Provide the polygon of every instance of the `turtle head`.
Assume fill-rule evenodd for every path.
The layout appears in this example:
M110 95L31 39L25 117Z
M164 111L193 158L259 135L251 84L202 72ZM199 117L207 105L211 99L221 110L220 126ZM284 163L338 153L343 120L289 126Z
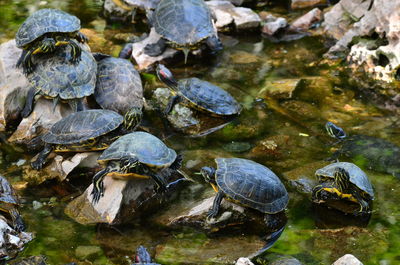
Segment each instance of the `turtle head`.
M140 123L141 122L143 113L141 108L137 107L132 107L124 116L124 122L123 120L124 127L128 130L134 130Z
M215 184L215 169L211 167L202 167L200 172L201 174L204 178L207 183Z
M335 170L334 175L334 179L335 185L339 191L343 193L348 187L350 179L350 177L348 171L343 168L339 167L338 166Z
M328 121L325 125L326 130L330 136L339 140L345 139L347 135L346 134L344 130L340 127L331 122Z
M162 64L159 64L156 69L156 72L159 79L163 82L169 87L175 90L177 89L178 85L178 83L174 77L171 71L166 67Z

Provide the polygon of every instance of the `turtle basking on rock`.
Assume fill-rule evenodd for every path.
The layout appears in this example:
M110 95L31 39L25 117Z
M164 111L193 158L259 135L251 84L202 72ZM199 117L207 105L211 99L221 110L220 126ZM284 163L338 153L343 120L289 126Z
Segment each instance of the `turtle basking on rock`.
M40 9L28 17L20 27L16 34L16 43L18 48L22 48L23 51L17 63L17 67L22 66L24 73L29 74L33 72L35 68L35 65L32 60L32 56L41 53L50 53L55 51L58 46L69 45L71 48L71 56L68 58L71 63L76 63L80 60L81 52L81 47L73 39L83 43L88 41L87 37L80 32L80 21L77 17L60 10L54 9Z

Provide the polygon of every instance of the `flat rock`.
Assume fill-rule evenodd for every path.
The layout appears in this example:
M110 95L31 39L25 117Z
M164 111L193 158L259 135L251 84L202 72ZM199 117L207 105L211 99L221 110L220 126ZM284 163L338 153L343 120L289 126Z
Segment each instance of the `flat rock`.
M290 28L292 30L300 30L305 31L309 29L314 23L321 21L322 17L322 12L319 8L314 8L308 12L304 15L298 18L294 21L291 23Z
M4 131L9 124L18 119L24 106L27 93L29 89L29 82L23 73L21 68L16 68L16 63L22 52L22 50L16 47L15 40L11 40L0 45L0 131Z
M149 68L155 64L165 60L169 60L173 58L179 54L179 51L171 48L167 48L161 55L154 57L148 55L144 53L144 48L149 44L153 44L160 40L161 36L156 32L154 28L151 28L150 32L148 37L141 41L132 44L132 58L136 63L140 72Z
M334 262L333 265L364 265L356 257L350 254L346 254Z
M291 8L294 9L301 9L306 8L313 7L317 5L325 5L327 4L327 0L292 0L291 3Z

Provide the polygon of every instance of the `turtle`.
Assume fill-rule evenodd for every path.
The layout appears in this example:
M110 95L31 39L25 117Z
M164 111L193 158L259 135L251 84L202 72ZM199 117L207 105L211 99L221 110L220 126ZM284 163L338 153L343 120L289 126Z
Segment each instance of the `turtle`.
M350 158L352 162L363 168L367 168L379 172L390 174L400 179L400 160L398 159L400 156L400 146L397 145L384 139L365 135L352 135L348 136L342 128L330 122L327 122L326 127L328 134L339 141L340 147L337 151L333 153L329 160L336 160L342 156Z
M147 250L144 246L139 246L136 251L135 262L131 265L160 265L157 263L153 263L151 259L151 257Z
M105 190L103 180L106 175L119 179L142 178L147 178L151 177L155 182L157 186L157 191L164 192L167 186L165 178L180 168L182 160L181 155L177 155L173 149L169 148L158 138L147 132L132 132L121 137L110 145L107 149L105 149L98 159L99 164L104 166L104 169L96 173L93 178L92 202L96 204L103 195Z
M44 148L39 154L36 160L31 163L32 167L37 170L42 168L48 156L52 150L60 153L65 152L97 151L106 149L112 141L116 139L122 134L127 133L130 129L135 127L135 124L128 122L124 122L124 118L119 114L111 110L93 109L73 113L53 124L48 132L41 136L41 139L45 144ZM126 125L129 125L133 127L123 127Z
M106 56L98 61L97 80L94 95L96 102L104 109L109 109L119 113L125 117L124 121L136 124L140 123L143 105L143 89L141 79L139 74L128 60Z
M165 49L167 44L176 49L183 50L185 57L185 63L186 63L189 50L199 48L204 41L213 53L222 49L222 44L217 35L212 19L211 11L203 0L163 0L159 2L154 11L150 16L150 21L156 32L162 37L157 43L145 45L144 53L151 56L159 56Z
M209 113L214 116L223 116L238 115L241 110L241 105L226 91L221 88L206 81L195 78L184 79L177 81L173 76L169 69L167 69L164 65L159 64L156 70L158 78L166 84L171 89L174 96L170 99L164 112L166 115L170 112L175 104L183 100L190 106L198 110Z
M15 39L17 47L23 49L23 52L17 62L17 67L22 66L24 73L28 74L33 72L35 68L32 58L33 55L41 53L50 53L55 51L58 46L69 45L71 48L71 55L69 59L72 63L77 63L80 59L81 53L81 49L74 40L84 43L88 41L88 39L83 33L79 32L80 28L80 20L75 16L60 10L47 8L45 9L41 9L35 12L27 18L17 31Z
M25 225L23 220L18 210L19 202L16 196L16 194L13 188L10 184L6 178L0 175L0 211L8 213L11 217L13 226L16 231L20 232L25 230Z
M212 206L208 214L209 218L217 217L222 199L225 197L239 204L259 211L268 214L275 214L283 211L286 207L289 201L289 197L285 187L276 174L266 167L251 160L236 158L216 158L217 169L210 167L202 167L200 171L206 182L210 183L213 188L217 193Z
M322 190L329 194L333 194L336 198L359 204L359 209L358 213L368 213L369 209L369 204L374 198L374 193L372 185L367 175L359 167L352 163L346 162L336 162L319 169L315 173L320 183L314 187L312 196L314 202L319 202L321 199L320 194Z
M72 64L64 58L71 58L67 48L63 50L58 50L54 55L44 54L38 58L37 70L27 76L30 83L30 88L27 95L25 106L21 113L22 118L29 116L32 111L36 95L41 95L54 100L54 108L60 99L66 101L74 111L80 111L84 109L82 99L94 93L96 81L97 64L92 54L82 49L81 60L76 64Z

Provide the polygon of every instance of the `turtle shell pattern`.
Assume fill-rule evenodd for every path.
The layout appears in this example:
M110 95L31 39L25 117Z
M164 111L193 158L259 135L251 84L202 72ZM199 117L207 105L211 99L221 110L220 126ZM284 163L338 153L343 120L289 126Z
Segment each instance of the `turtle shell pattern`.
M102 108L115 111L123 115L133 107L143 108L143 89L141 79L139 73L134 68L130 61L124 59L111 57L108 57L98 62L98 67L96 87L94 95L97 102Z
M0 203L7 203L14 204L18 204L18 202L15 196L15 194L14 190L6 178L0 175Z
M17 47L21 48L26 45L34 41L43 35L47 33L59 32L63 33L74 32L80 30L80 20L75 16L69 14L63 11L55 9L40 9L27 18L21 26L16 34L16 41Z
M258 210L264 213L276 213L282 211L287 206L289 198L285 187L277 176L268 168L251 160L235 158L218 158L214 160L217 162L216 181L219 188L229 197L248 207Z
M184 79L179 81L178 85L178 89L181 95L192 103L199 108L219 115L233 115L237 114L241 111L241 107L239 103L226 91L221 88L206 81L201 80L197 78L190 78L188 79Z
M171 165L175 160L177 156L176 152L172 149L168 148L160 139L146 132L132 132L121 137L110 145L97 160L101 162L104 162L112 160L118 160L122 158L131 158L135 157L139 159L140 162L154 168L165 168Z
M58 49L59 51L54 54L42 54L35 59L35 63L37 63L37 68L32 74L28 75L28 79L33 86L44 95L52 98L59 97L62 99L71 99L82 98L90 95L94 93L95 86L96 82L97 64L92 54L82 49L81 59L78 63L74 64L69 61L71 57L70 50L71 48L68 46L63 49Z
M106 110L87 110L74 113L71 114L57 122L50 128L49 132L42 136L42 140L47 143L56 144L68 144L79 143L94 138L98 137L114 130L120 126L123 121L123 117L114 111Z
M162 0L157 6L153 15L154 27L157 33L166 39L180 46L192 46L204 39L215 34L214 28L213 27L211 14L209 9L203 0Z
M346 162L336 162L319 169L314 173L321 181L321 177L331 178L333 179L337 167L342 168L346 170L349 174L350 178L350 182L360 189L368 194L373 198L374 194L373 189L368 177L363 170L362 171L359 167L352 163Z

